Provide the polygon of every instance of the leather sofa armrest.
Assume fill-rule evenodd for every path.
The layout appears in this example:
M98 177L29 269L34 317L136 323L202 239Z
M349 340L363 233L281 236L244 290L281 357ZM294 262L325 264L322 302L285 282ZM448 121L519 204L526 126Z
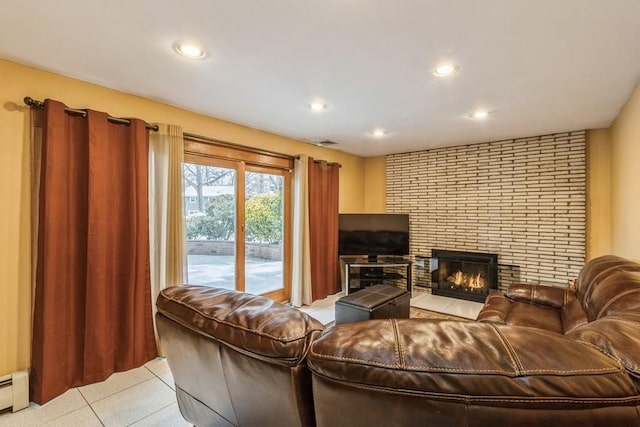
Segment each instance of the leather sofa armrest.
M576 292L570 289L551 286L524 284L511 284L507 290L506 296L513 300L546 306L559 309L576 298Z
M488 295L483 306L478 315L476 321L485 322L505 324L510 308L510 301L502 292L494 291Z

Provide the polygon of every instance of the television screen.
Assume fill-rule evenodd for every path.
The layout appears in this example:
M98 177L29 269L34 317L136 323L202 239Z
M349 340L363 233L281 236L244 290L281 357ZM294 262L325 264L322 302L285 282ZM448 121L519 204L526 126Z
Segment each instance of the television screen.
M371 257L379 255L387 255L400 256L409 254L409 214L339 214L339 255L365 255Z

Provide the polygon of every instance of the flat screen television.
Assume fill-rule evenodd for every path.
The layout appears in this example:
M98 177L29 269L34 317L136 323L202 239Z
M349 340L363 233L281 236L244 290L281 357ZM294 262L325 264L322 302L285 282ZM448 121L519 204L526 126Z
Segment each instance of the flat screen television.
M368 256L370 261L375 261L378 256L401 256L409 254L409 214L339 214L339 255Z

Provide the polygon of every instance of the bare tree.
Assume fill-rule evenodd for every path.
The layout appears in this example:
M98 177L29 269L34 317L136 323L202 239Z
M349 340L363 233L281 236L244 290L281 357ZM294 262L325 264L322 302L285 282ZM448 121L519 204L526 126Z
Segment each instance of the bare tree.
M248 199L258 194L264 194L273 192L278 193L282 191L284 183L282 176L270 174L251 172L246 173L246 195Z
M205 205L203 191L203 186L224 185L232 185L234 181L235 171L231 169L207 166L189 163L185 163L183 169L184 180L186 187L191 187L195 189L197 197L199 211L204 211Z
M199 211L203 213L206 209L204 190L205 186L224 185L233 185L235 182L235 170L226 168L202 165L191 163L185 163L183 169L185 188L192 187L195 191ZM281 193L284 185L283 176L266 173L252 172L246 172L245 179L246 196L248 199L258 194Z

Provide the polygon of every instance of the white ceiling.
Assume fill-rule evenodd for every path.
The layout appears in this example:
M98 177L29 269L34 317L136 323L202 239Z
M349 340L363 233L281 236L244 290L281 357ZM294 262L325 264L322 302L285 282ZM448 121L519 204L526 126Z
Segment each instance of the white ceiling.
M339 143L333 148L364 156L368 156L590 128L609 127L640 78L640 0L188 0L28 1L0 0L0 57L249 126L309 142L328 139ZM200 61L181 58L171 49L176 40L192 40L204 45L209 55ZM453 61L460 66L459 74L439 80L430 73L442 61ZM321 114L311 112L307 105L316 98L324 101L330 108ZM479 107L491 111L487 121L469 120L468 114ZM368 133L378 126L388 130L388 136L377 140Z

